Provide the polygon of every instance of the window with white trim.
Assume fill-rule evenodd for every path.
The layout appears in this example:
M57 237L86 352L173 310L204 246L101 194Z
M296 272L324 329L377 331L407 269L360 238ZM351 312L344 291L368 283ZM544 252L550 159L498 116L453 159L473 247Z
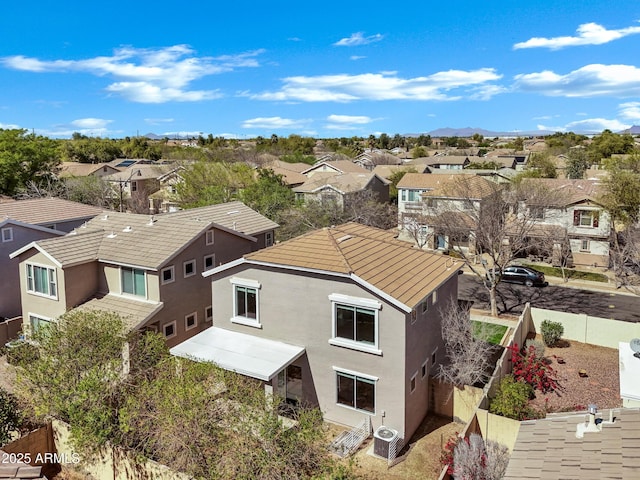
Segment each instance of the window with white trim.
M337 388L337 403L340 405L363 411L370 413L375 413L375 393L376 379L351 372L336 370Z
M432 352L431 357L431 364L432 368L435 367L437 358L437 348Z
M145 270L128 267L121 267L121 279L122 293L127 294L144 297L146 297L146 277Z
M244 279L234 277L229 280L233 286L233 315L232 322L254 327L261 328L259 316L259 295L260 283L252 280Z
M193 259L183 263L183 269L184 277L187 278L195 275L196 273L196 263L195 259Z
M586 252L590 251L590 241L587 239L582 239L581 241L580 250L582 251L586 251Z
M57 277L56 270L53 268L35 265L26 263L27 292L38 294L53 298L57 298Z
M161 284L167 284L175 281L175 267L172 265L161 270Z
M211 229L206 232L205 241L206 245L210 245L214 244L215 234L214 236L214 231L215 230Z
M136 192L138 189L138 185L137 181L132 181L131 184L131 190L132 192Z
M428 361L426 361L422 364L421 369L421 378L424 379L427 375L428 370L427 365L428 367Z
M204 269L205 271L211 269L215 267L215 254L212 254L204 256L203 261Z
M333 330L333 337L329 342L334 345L343 346L373 353L380 354L378 342L378 313L382 306L380 302L371 299L355 297L339 294L332 294L328 297L332 302Z
M273 232L266 232L265 235L265 244L267 247L273 245Z
M1 233L2 242L4 243L13 241L13 231L12 227L4 227L6 228L2 228Z
M189 330L197 326L197 312L193 312L185 316L185 330Z
M165 337L165 338L169 339L175 337L177 333L176 328L176 321L173 321L164 325L163 326L163 333Z
M31 334L34 334L42 329L45 329L49 327L51 323L51 319L29 313L28 318L29 316L29 323L31 330Z
M211 322L213 318L213 313L212 306L209 306L205 308L205 322Z
M410 382L410 393L412 393L415 391L417 382L417 372L411 377Z

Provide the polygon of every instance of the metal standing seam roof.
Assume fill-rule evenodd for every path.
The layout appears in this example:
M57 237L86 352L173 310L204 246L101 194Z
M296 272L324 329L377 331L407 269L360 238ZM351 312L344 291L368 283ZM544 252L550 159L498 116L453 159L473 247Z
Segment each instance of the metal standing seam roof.
M451 258L426 252L392 238L389 232L375 228L352 223L335 227L320 229L260 251L245 255L245 260L306 269L313 269L347 275L354 275L411 309L460 268L461 263Z
M265 381L269 381L280 371L291 363L305 352L305 348L278 341L262 338L217 327L211 327L170 349L172 355L191 359L199 361L212 362L225 369Z
M83 219L88 219L100 214L103 209L100 208L71 201L53 197L47 198L39 198L4 202L0 203L0 218L8 217L22 222L36 225L51 224L68 221Z

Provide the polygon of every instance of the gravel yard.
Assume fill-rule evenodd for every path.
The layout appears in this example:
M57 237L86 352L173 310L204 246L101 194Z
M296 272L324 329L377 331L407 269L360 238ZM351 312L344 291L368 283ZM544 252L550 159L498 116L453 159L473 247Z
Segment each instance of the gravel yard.
M619 373L619 358L617 349L603 347L571 341L557 347L546 347L545 355L551 362L551 366L556 370L559 383L561 387L559 391L544 395L538 392L533 404L537 408L544 409L546 403L548 412L583 410L590 404L595 404L600 409L622 407L622 402L620 396ZM586 376L580 376L580 370L586 370ZM559 363L558 358L562 359L565 363Z

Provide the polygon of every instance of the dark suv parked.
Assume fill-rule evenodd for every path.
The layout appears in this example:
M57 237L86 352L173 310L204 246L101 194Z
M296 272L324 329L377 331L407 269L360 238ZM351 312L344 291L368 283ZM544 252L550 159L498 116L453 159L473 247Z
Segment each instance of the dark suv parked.
M514 265L505 268L502 273L501 280L508 283L517 283L529 286L546 286L547 284L544 274L532 268Z

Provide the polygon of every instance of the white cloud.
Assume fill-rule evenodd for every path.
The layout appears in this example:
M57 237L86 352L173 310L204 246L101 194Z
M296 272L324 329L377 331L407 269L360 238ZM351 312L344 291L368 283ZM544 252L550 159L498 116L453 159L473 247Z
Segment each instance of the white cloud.
M83 129L103 129L109 124L113 122L112 120L101 119L97 118L82 118L84 119L79 119L71 121L71 125Z
M564 126L552 127L553 126L538 125L538 130L544 130L564 132L571 131L577 131L589 133L598 133L606 129L608 129L615 132L629 128L631 125L623 123L616 119L593 118L571 122Z
M166 123L173 123L175 120L172 118L145 118L144 120L147 124L152 125L158 125Z
M364 56L353 55L349 57L351 61L352 60L355 61L367 58L368 57Z
M458 100L463 95L449 96L448 91L461 88L465 94L468 89L476 88L476 92L471 91L470 95L478 95L479 87L483 87L483 99L489 98L493 94L503 91L501 87L492 88L488 83L502 78L491 67L471 71L453 70L435 73L429 76L412 78L401 78L394 72L373 73L354 75L343 74L308 77L302 76L284 78L284 84L280 90L251 95L253 99L274 101L335 102L347 102L359 100Z
M238 68L250 68L259 66L257 57L265 51L257 50L235 55L226 55L215 57L198 57L192 49L185 44L156 49L139 49L127 47L116 49L112 56L102 56L81 60L64 60L44 61L19 55L0 58L0 63L8 68L39 73L46 72L79 72L88 73L101 77L108 76L118 80L107 86L106 91L120 95L134 102L147 103L164 103L170 101L195 101L219 98L222 94L215 90L201 90L191 91L187 88L192 82L206 76L233 71Z
M303 127L311 122L311 120L305 119L288 119L275 116L277 117L261 117L245 120L242 125L243 128L262 128L271 129L294 128L299 128Z
M608 30L604 27L594 22L580 25L576 30L577 36L565 36L549 38L535 37L523 42L517 43L512 47L515 49L538 48L547 48L553 50L557 50L567 47L589 45L597 45L604 44L631 35L640 33L640 27L636 26L615 30Z
M551 96L578 97L589 97L602 96L625 97L640 95L640 68L630 65L612 65L590 64L563 75L550 71L516 75L514 88L524 92L533 92Z
M335 46L357 46L364 45L380 41L385 37L380 34L376 34L369 36L365 37L363 32L356 32L358 33L353 33L350 37L346 37L333 44Z
M333 123L344 124L367 124L372 122L374 120L370 117L366 116L358 116L340 115L332 114L327 117L327 120Z
M0 129L10 129L8 130L16 129L20 129L21 127L17 125L14 124L10 124L0 123Z
M640 102L630 102L624 103L619 105L620 113L620 117L627 120L631 121L636 122L640 121Z

